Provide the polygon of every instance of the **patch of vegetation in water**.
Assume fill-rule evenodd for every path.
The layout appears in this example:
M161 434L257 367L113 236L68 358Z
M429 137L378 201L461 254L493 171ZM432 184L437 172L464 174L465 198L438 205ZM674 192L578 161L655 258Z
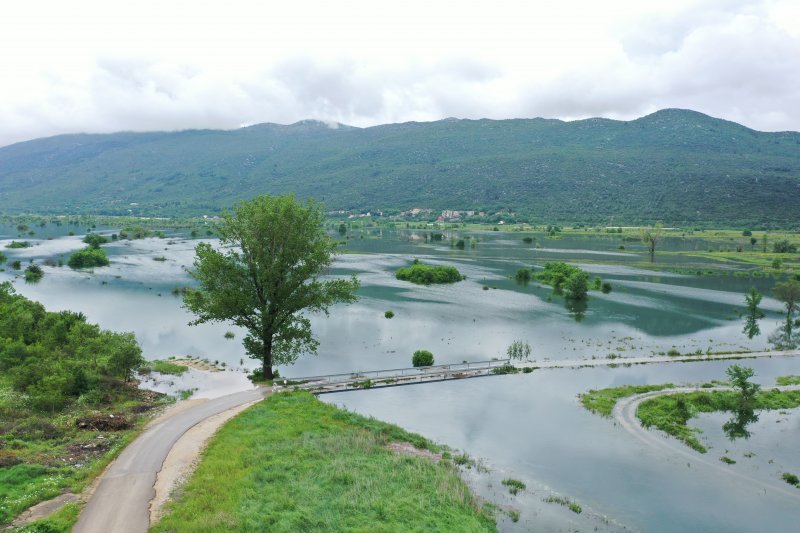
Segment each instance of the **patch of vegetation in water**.
M35 264L31 264L24 270L24 278L27 283L36 283L40 281L44 276L44 272L42 268Z
M397 279L423 285L455 283L464 279L460 272L453 266L439 265L434 266L421 263L416 260L410 267L400 268L396 273Z
M70 256L67 263L70 268L77 269L92 268L97 267L108 266L110 262L106 253L102 248L89 248L77 251Z
M26 241L13 241L12 239L12 242L6 245L6 248L13 249L19 249L28 248L32 246L30 242Z
M510 494L515 495L521 490L525 490L526 486L523 482L512 478L508 478L501 481L502 484L508 488Z
M800 376L796 375L788 375L786 376L780 376L776 378L776 384L779 386L783 386L800 385Z
M305 391L272 395L227 423L211 441L199 466L179 497L168 505L165 517L153 527L153 531L259 531L268 523L271 531L497 531L493 518L481 508L460 477L453 462L443 459L437 463L422 457L398 453L388 448L389 443L400 441L438 453L443 448L395 426L326 405Z
M688 426L687 422L699 412L707 413L719 411L735 411L739 405L740 395L735 391L700 391L696 392L660 396L643 401L637 411L637 416L644 427L654 427L663 431L701 453L705 453L707 449L697 438L698 429ZM754 395L752 409L757 410L791 409L800 406L800 391L781 391L773 389L759 391Z
M783 480L789 484L800 488L800 478L796 475L792 473L784 472L781 476Z
M582 510L581 506L577 503L565 497L559 496L549 496L543 500L547 503L556 503L560 505L564 506L568 508L576 514L581 514Z
M181 375L187 371L189 367L187 365L177 364L169 361L161 360L154 360L149 362L149 369L158 373L168 375Z
M648 392L659 391L675 387L672 383L656 385L628 385L597 390L593 389L585 393L579 395L579 399L582 405L587 409L603 416L610 417L617 402L622 398Z

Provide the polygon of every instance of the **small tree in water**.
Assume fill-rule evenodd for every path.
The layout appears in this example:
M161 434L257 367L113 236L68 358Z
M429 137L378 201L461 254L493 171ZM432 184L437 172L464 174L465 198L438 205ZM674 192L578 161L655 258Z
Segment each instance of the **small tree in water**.
M757 291L755 287L752 287L749 293L745 294L745 299L748 313L745 320L745 324L743 332L751 339L760 334L760 328L758 323L758 319L763 318L764 314L758 307L762 299L762 295Z
M739 408L751 408L755 395L760 389L760 385L749 381L755 374L754 370L749 367L745 367L737 365L731 365L726 371L730 382L733 387L739 391Z
M291 196L260 195L249 202L240 202L231 213L226 213L218 230L223 251L216 250L208 243L199 243L195 249L196 255L191 276L199 282L199 289L186 292L184 306L198 317L191 325L207 322L228 321L247 330L243 343L249 357L262 360L264 379L274 379L273 364L292 364L302 353L315 353L318 343L312 335L310 322L303 312L326 312L334 303L355 301L359 283L356 277L321 281L319 277L332 263L336 245L328 236L323 227L324 216L319 206L309 201L304 207Z
M642 241L647 247L651 262L653 262L656 249L659 240L660 240L662 229L662 224L658 222L655 226L642 228L641 233L641 237Z
M519 340L515 340L508 348L506 353L510 359L515 360L528 360L531 354L531 348L528 342Z

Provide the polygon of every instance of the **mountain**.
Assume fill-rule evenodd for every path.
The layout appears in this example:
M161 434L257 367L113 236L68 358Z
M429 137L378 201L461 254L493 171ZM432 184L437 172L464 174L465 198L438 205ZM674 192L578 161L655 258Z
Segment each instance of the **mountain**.
M439 209L511 210L545 221L632 224L660 220L669 224L709 224L737 226L799 226L800 218L800 132L765 133L689 110L666 109L632 121L591 119L568 122L542 119L484 120L447 119L435 122L394 124L363 128L305 120L291 125L261 124L230 131L200 130L173 132L63 135L0 147L0 212L139 214L154 216L214 213L236 201L262 193L289 193L318 199L330 210L387 210L420 207Z

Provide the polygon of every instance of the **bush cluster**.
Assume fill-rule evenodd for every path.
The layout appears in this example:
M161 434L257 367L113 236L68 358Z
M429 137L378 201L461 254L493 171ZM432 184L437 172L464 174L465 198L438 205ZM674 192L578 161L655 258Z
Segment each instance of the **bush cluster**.
M104 250L100 248L94 248L90 247L76 252L71 255L68 261L68 267L75 269L90 268L110 265L109 264L109 260Z
M417 262L408 267L399 269L396 273L396 279L424 285L453 283L465 279L456 268L452 266L432 266Z
M434 356L430 351L426 350L418 350L413 353L412 359L412 365L415 367L419 367L430 366L434 364Z
M103 387L112 387L115 379L130 379L133 371L143 363L141 350L132 333L117 333L100 329L96 324L88 324L83 314L69 311L49 312L40 304L16 294L10 283L0 284L0 374L16 392L27 394L33 407L41 411L55 412L61 410L67 403L84 395L88 398L97 397Z
M557 291L567 291L567 297L574 300L583 300L587 298L589 283L589 277L587 273L580 268L561 262L547 262L544 266L544 271L536 274L535 278L540 281L551 286Z

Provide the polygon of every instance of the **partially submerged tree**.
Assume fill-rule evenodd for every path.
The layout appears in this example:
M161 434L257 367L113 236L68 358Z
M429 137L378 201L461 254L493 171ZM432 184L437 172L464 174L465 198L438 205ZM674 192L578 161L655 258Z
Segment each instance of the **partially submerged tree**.
M528 360L531 354L531 348L529 343L521 340L516 340L508 347L507 352L509 359L518 360Z
M651 262L653 262L656 248L661 237L662 229L662 224L657 222L654 226L642 228L641 231L641 238L643 243L647 247Z
M775 297L783 303L786 309L786 320L785 325L771 334L768 340L779 350L796 349L800 343L798 336L794 331L794 315L797 311L800 304L800 282L794 279L788 281L776 284L773 290Z
M745 324L743 332L751 339L760 334L760 328L758 323L758 319L763 318L764 314L758 307L762 299L762 295L757 291L755 287L752 287L750 291L745 295L745 299L748 313L745 320Z
M755 371L751 368L737 365L731 365L726 371L730 382L733 387L739 391L739 408L751 408L755 395L761 386L748 380L755 375Z
M798 305L800 305L800 282L791 278L788 282L777 283L773 289L776 298L785 304L787 316L787 321L791 321L794 314L798 309Z
M228 321L249 331L242 343L250 357L261 360L264 379L274 379L273 365L293 363L303 353L315 353L319 343L312 335L310 322L304 312L327 312L330 306L339 302L354 302L359 284L357 278L324 280L318 279L332 263L336 245L328 236L323 227L324 216L319 206L309 201L304 207L292 197L261 195L248 202L240 202L232 212L225 213L218 230L223 251L214 249L209 243L198 243L192 276L199 282L199 288L188 292L184 297L185 307L198 316L191 324L219 321Z

